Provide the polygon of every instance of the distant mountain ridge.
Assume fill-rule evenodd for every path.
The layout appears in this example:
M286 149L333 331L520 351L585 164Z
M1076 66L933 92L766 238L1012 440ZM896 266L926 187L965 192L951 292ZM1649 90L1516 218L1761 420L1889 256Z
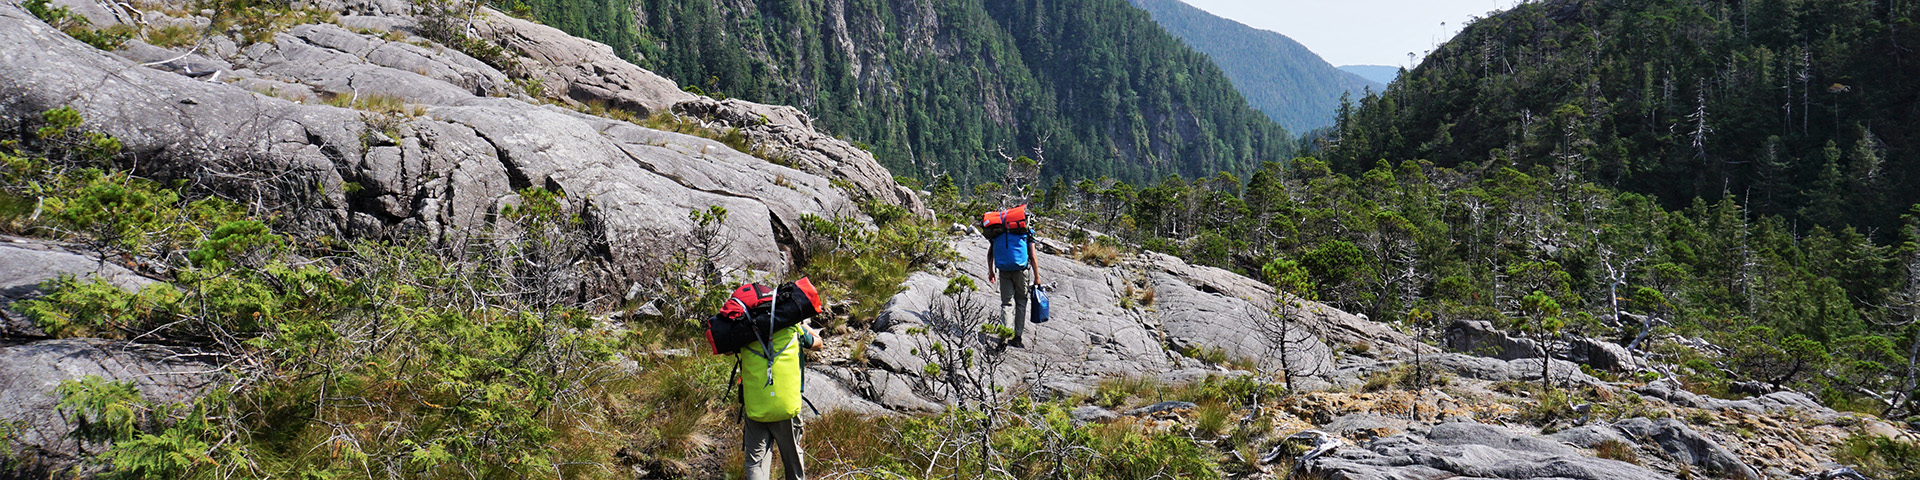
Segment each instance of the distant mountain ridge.
M1384 90L1384 84L1334 67L1301 44L1279 33L1255 28L1217 16L1177 0L1129 0L1135 5L1149 12L1158 24L1193 48L1211 57L1253 107L1292 132L1299 133L1331 125L1342 94L1351 92L1354 98L1362 97L1365 89Z
M1381 65L1347 65L1338 67L1341 70L1384 85L1389 84L1399 76L1400 67Z

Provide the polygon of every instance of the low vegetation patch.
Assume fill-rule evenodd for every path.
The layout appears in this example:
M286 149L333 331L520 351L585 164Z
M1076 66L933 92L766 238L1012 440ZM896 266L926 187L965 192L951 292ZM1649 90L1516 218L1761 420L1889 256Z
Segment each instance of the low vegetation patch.
M1630 443L1610 439L1602 441L1594 446L1595 455L1600 458L1638 464L1639 460L1636 446Z
M809 425L806 446L816 463L809 468L815 476L863 478L982 478L999 479L1054 478L1074 479L1223 478L1218 452L1182 434L1158 430L1145 423L1125 420L1104 424L1078 424L1071 419L1069 404L1015 400L1006 411L997 413L986 436L978 436L977 426L989 419L980 411L953 408L937 415L903 418L863 418L846 414L831 414Z
M1375 392L1389 389L1410 390L1419 390L1424 388L1446 386L1452 383L1452 377L1436 367L1430 366L1423 367L1407 364L1391 369L1370 374L1360 388L1365 392Z
M1120 257L1120 248L1109 241L1096 240L1077 245L1074 255L1075 259L1093 266L1108 267L1117 265ZM1109 237L1099 237L1105 239Z

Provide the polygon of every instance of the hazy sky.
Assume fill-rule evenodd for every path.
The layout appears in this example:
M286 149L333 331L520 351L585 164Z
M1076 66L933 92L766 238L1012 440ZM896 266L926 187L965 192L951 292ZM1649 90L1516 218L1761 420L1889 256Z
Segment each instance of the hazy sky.
M1517 4L1517 0L1183 0L1191 5L1256 28L1278 32L1300 42L1335 66L1354 65L1410 66L1407 54L1423 55L1459 31L1470 19Z

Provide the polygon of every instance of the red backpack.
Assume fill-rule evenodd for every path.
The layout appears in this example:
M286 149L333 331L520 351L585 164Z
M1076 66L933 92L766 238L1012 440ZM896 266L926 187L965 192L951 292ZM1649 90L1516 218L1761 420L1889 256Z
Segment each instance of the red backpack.
M979 227L982 233L986 238L991 239L996 237L1003 233L1025 234L1030 232L1027 215L1027 205L1023 204L1006 210L985 212Z
M808 278L803 278L775 288L753 283L740 285L725 302L721 310L706 321L706 335L714 354L730 354L753 342L771 339L773 333L825 312L817 291Z

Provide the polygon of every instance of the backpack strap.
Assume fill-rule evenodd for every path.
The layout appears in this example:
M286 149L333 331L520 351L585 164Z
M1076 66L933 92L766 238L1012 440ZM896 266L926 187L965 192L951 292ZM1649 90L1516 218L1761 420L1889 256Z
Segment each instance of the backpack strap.
M749 348L743 348L743 350L750 352L766 360L767 381L766 385L770 387L773 383L773 368L776 358L790 348L794 348L799 339L798 337L790 337L790 341L777 350L773 349L772 338L774 334L772 327L775 322L776 311L772 305L778 302L768 302L769 312L767 316L769 334L765 337L761 337L757 329L753 329L757 339L762 347L760 351L756 352ZM804 374L801 379L804 383ZM776 298L778 295L776 286ZM804 354L801 361L804 362Z
M740 357L736 353L735 357L736 361L729 378L728 383L736 388L736 399L742 407L740 411L740 416L744 419L745 410L744 393L744 382L738 380L741 374L742 366Z

